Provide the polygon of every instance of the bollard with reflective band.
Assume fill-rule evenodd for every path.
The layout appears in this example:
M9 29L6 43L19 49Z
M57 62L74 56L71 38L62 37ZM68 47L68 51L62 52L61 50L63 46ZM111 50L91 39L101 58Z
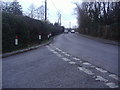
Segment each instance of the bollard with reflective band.
M39 40L41 40L41 35L39 35Z
M49 35L50 36L52 36L51 32Z
M18 39L15 39L15 45L18 45Z
M49 35L48 33L48 40L50 36Z
M18 40L19 36L16 36L15 41L15 45L18 45Z

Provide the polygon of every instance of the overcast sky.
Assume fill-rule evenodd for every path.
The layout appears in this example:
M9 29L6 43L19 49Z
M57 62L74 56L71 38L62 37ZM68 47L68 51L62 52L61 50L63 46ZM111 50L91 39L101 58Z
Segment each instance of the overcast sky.
M69 27L70 21L71 23L71 28L73 26L77 26L77 20L75 15L74 14L74 8L76 7L75 4L72 3L77 2L81 0L48 0L47 0L48 4L47 3L48 14L48 18L51 23L54 23L58 21L58 17L57 14L59 9L62 15L62 25L66 27ZM33 2L36 7L37 7L41 5L44 5L44 1L46 0L18 0L20 4L20 6L21 4L24 12L28 10L29 7ZM53 5L54 2L55 6ZM53 1L53 3L51 2ZM56 5L56 9L55 7Z

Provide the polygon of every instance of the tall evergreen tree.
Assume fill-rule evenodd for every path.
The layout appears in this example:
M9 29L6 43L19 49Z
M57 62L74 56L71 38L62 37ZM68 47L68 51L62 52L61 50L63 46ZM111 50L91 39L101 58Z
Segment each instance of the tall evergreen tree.
M12 1L14 2L1 2L3 3L2 7L2 11L7 13L11 13L17 15L23 15L22 12L22 8L20 4L19 6L19 2L16 0Z
M19 2L16 0L15 0L10 4L9 8L10 6L10 12L16 15L22 15L22 8L20 4L19 6Z

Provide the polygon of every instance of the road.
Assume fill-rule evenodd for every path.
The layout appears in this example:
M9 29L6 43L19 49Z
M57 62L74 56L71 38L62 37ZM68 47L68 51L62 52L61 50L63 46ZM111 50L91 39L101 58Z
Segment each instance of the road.
M70 33L68 34L62 34L56 37L50 45L47 45L31 51L12 56L4 58L3 58L2 62L3 68L2 74L3 78L3 88L117 88L118 86L118 75L117 77L118 71L118 57L117 59L118 51L117 53L118 47L114 45L112 45L106 44L101 42L89 39L81 36L75 33Z

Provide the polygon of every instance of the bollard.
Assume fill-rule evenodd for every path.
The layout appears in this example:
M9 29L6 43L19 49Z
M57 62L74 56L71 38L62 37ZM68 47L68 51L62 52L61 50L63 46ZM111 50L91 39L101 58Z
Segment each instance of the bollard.
M41 40L41 35L39 35L39 40Z
M16 36L15 40L15 44L17 47L18 43L18 36Z

